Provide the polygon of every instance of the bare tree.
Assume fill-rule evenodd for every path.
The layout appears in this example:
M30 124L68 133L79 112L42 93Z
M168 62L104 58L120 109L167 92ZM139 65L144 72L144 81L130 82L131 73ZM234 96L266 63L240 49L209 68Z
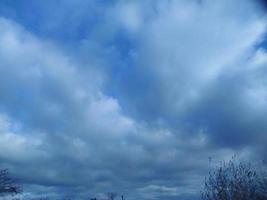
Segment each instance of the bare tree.
M114 200L118 195L119 194L112 192L110 192L107 194L108 200Z
M0 195L3 196L11 194L12 195L17 194L22 192L22 190L21 186L19 186L15 180L11 178L7 169L3 169L5 170L0 170Z
M227 163L221 163L221 165L214 170L210 172L208 177L206 178L205 183L204 189L202 192L202 199L205 200L267 200L267 180L264 171L259 170L258 168L249 164L245 164L241 162L237 164L233 159Z

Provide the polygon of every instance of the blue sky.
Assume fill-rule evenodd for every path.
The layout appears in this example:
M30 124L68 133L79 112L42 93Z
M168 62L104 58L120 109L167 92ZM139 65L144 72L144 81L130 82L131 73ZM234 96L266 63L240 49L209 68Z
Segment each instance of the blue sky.
M229 160L233 155L237 155L239 159L254 162L266 159L267 123L267 88L266 15L263 1L247 0L242 1L232 0L130 0L126 1L106 0L1 0L0 7L0 167L9 169L24 185L24 197L47 196L53 198L73 197L78 199L88 197L104 197L108 191L124 194L127 199L177 199L192 200L199 199L199 193L205 177L210 169L220 161ZM212 157L211 164L208 157Z

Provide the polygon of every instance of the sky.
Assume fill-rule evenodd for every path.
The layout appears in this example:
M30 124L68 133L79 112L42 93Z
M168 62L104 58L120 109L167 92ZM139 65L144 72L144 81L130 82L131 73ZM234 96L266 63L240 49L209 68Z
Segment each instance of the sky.
M251 162L267 159L267 42L266 37L267 27L266 2L257 0L208 0L31 0L0 0L0 168L8 168L10 172L23 186L25 198L39 197L85 199L92 197L102 198L109 192L114 192L130 200L138 199L193 200L199 199L204 180L211 168L221 161L228 160L236 154L239 159Z

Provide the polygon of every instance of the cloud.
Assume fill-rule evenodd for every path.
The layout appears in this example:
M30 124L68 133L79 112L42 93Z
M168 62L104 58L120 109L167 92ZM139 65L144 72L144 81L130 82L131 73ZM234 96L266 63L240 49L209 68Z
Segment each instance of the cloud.
M212 164L208 164L208 157L212 157L213 163L229 159L237 152L242 159L252 160L265 157L266 139L266 70L267 54L262 44L266 27L266 20L257 3L247 0L241 5L234 1L151 1L122 1L107 3L76 1L60 1L60 9L51 0L45 3L15 4L3 2L0 11L4 17L0 17L0 155L1 167L8 167L27 187L25 194L30 196L46 194L54 197L79 194L78 198L96 195L102 197L106 191L114 191L125 194L127 199L174 198L197 199L199 187ZM23 16L24 11L34 7L38 15Z
M47 41L42 41L17 24L2 17L1 22L2 31L0 36L1 46L0 50L1 62L1 105L2 120L1 127L1 147L3 151L1 155L2 167L8 167L21 180L33 190L35 185L54 187L54 191L61 190L67 192L67 188L71 187L73 193L78 192L84 195L95 194L105 191L113 190L120 187L128 179L138 182L140 178L147 181L155 176L158 170L166 170L163 163L169 163L174 156L175 152L166 157L162 154L156 155L163 149L156 146L160 144L165 150L170 145L169 141L174 135L166 130L154 130L152 135L150 128L140 124L136 124L135 120L125 115L119 103L115 98L105 95L102 91L101 73L96 72L94 68L83 73L72 58L67 56L59 49ZM160 168L151 170L147 167L150 163ZM29 193L40 192L40 191L25 191ZM13 140L13 146L9 145ZM122 191L128 188L122 187ZM48 190L43 188L43 192ZM52 191L50 195L55 195Z
M20 129L14 133L8 129L13 126L6 125L8 119L1 124L3 126L1 133L4 139L1 147L8 152L4 155L16 154L16 151L20 151L16 160L20 166L25 164L25 156L31 156L28 152L32 153L37 151L36 166L29 164L27 171L39 171L39 176L31 178L25 177L28 182L30 178L34 183L41 184L74 184L71 176L64 178L75 165L85 167L87 160L94 159L97 163L97 158L93 157L94 152L98 150L98 145L93 143L102 143L107 144L122 136L127 135L131 130L133 123L131 119L123 115L119 105L115 99L105 96L101 91L101 78L92 70L84 76L72 62L70 58L61 53L57 48L47 42L41 41L13 22L2 18L0 23L2 28L0 39L1 43L1 76L0 80L1 84L1 112L8 116L11 122L21 124ZM39 144L35 146L31 143L29 138L34 137L38 134L43 135ZM14 147L2 145L11 140L16 141ZM61 171L57 171L65 165L65 158L68 163L73 163L68 165ZM48 156L46 157L37 153L42 150ZM29 132L26 138L24 132ZM101 164L102 160L101 155L99 161ZM4 160L8 162L7 158L3 157Z
M155 118L174 112L174 113L187 112L182 110L189 106L188 101L193 103L199 99L200 93L220 75L224 69L227 70L239 59L247 55L253 46L259 42L264 32L265 24L264 19L255 17L253 10L243 13L251 2L247 0L244 5L244 9L235 10L234 7L239 5L231 4L231 9L226 9L229 7L229 3L214 2L204 1L203 4L198 4L194 1L186 2L187 1L175 2L171 1L171 3L154 3L159 14L147 22L140 31L139 47L135 50L137 67L133 73L138 73L131 76L141 76L142 82L142 88L133 84L136 82L130 78L124 80L129 86L133 85L133 89L125 88L126 98L135 100L141 109L136 109L146 112L139 115L144 116L150 115ZM139 103L138 98L140 93L145 97L144 101L149 102L147 109L142 109L143 99ZM246 21L242 18L246 14ZM131 95L126 92L131 90ZM227 15L224 10L228 10Z

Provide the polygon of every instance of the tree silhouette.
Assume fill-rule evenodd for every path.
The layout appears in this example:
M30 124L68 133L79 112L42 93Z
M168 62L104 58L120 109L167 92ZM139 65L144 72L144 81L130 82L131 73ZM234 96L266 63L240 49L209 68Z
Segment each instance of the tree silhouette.
M232 160L227 163L221 163L219 167L210 172L208 176L205 181L204 189L202 192L202 199L205 200L267 200L267 181L265 172L260 170L256 167L249 164L240 163L236 164L234 160Z
M113 192L109 192L107 195L108 200L115 200L115 199L118 195L118 194Z
M17 194L22 192L22 188L19 186L15 180L11 178L7 169L3 169L5 170L0 170L0 195L3 196L11 194L12 195Z

